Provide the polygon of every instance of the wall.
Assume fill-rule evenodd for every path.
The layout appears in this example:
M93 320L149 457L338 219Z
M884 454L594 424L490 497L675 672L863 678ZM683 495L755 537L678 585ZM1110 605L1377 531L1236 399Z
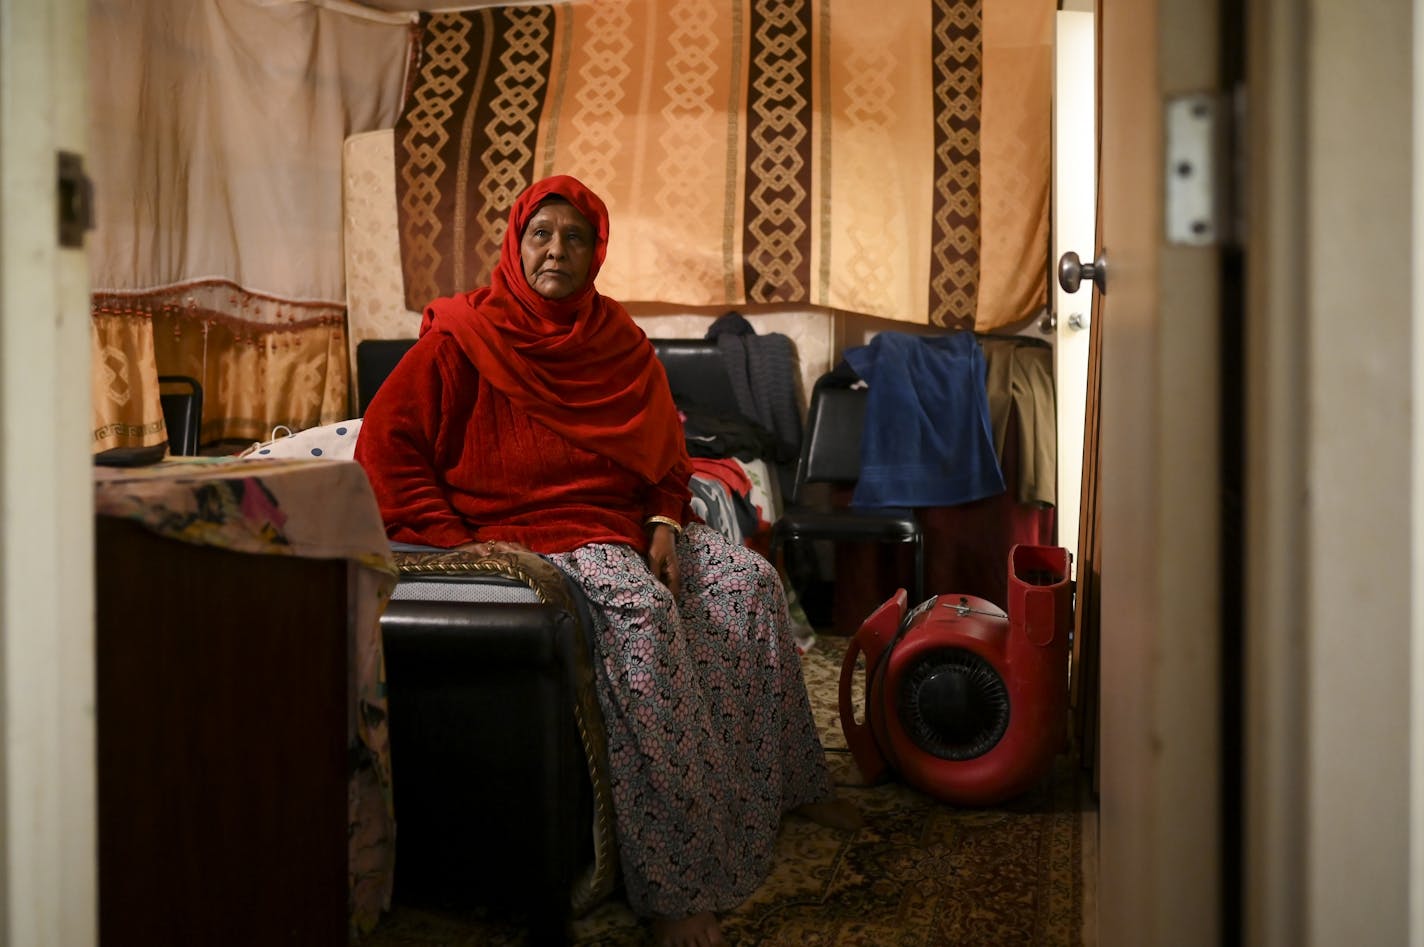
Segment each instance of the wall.
M1417 3L1340 5L1315 0L1307 4L1264 2L1251 11L1252 230L1248 337L1247 578L1247 914L1249 943L1281 946L1424 943L1424 885L1419 852L1424 803L1415 785L1424 756L1419 727L1424 671L1420 666L1424 475L1417 390L1424 368L1418 345L1421 214L1411 201L1418 199Z
M1307 104L1306 252L1302 261L1306 292L1308 529L1305 595L1309 645L1304 708L1307 731L1306 889L1308 944L1405 943L1407 936L1410 740L1410 515L1412 447L1411 336L1411 16L1407 4L1340 5L1318 1L1308 4L1307 79L1312 95Z
M392 130L379 130L350 137L344 149L344 232L349 339L353 354L351 377L355 378L354 349L364 339L414 337L420 317L405 308L397 220ZM737 308L751 319L759 332L782 332L792 338L800 358L803 404L816 378L834 365L845 348L866 343L879 330L934 333L945 330L840 311L805 307L757 305ZM626 307L650 337L701 338L724 309L703 310L635 303ZM1052 336L1041 331L1037 317L1006 329L1052 342Z

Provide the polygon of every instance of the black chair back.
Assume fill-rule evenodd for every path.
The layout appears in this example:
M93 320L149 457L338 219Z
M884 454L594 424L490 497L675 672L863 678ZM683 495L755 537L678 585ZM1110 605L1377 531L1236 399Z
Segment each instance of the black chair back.
M375 393L401 358L417 341L413 338L397 339L368 339L357 344L356 353L358 415L363 417Z
M181 456L196 456L199 452L201 429L203 413L203 389L197 379L183 375L159 375L160 403L167 431L170 454ZM179 387L181 391L163 390L168 388Z
M805 486L820 483L853 488L861 472L861 441L866 422L868 389L853 387L854 378L833 370L820 377L813 387L791 501L773 526L769 555L777 564L786 544L806 540L861 541L909 544L913 550L913 565L906 586L914 604L922 600L924 580L924 553L922 532L913 509L824 508L806 505Z
M739 404L722 354L716 342L702 339L668 339L658 338L650 340L659 359L665 369L674 399L679 405L693 405L734 415L740 414Z
M798 464L794 502L802 502L801 492L806 484L821 483L852 486L859 478L861 463L860 451L866 411L866 389L843 387L834 380L823 377L814 387L803 437L802 450Z

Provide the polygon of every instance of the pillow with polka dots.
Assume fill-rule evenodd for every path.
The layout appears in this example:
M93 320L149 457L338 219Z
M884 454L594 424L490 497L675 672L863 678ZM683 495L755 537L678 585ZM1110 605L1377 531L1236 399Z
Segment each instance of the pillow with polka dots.
M262 443L256 444L241 453L244 458L291 457L315 457L338 460L352 460L362 419L358 418L306 429Z

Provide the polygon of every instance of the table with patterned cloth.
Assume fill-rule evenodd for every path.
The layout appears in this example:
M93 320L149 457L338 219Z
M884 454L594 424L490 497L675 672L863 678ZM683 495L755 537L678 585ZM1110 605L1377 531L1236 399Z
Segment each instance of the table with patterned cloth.
M372 491L361 467L351 461L223 458L173 458L145 468L95 467L95 504L102 541L114 522L139 525L143 532L188 545L261 556L333 561L337 576L344 559L346 614L332 619L346 627L346 745L342 750L349 763L346 802L347 924L356 937L372 928L390 899L394 851L394 826L384 669L379 617L398 577ZM251 606L238 621L280 623L283 602L269 600L262 589L247 589ZM264 751L260 733L233 733L229 749L255 757ZM222 580L209 568L196 574L198 602L202 602L203 584ZM105 589L105 572L119 572L125 564L99 561L100 589ZM100 636L117 619L104 614L105 600L100 597ZM141 564L130 567L128 582L147 580ZM179 634L205 629L201 619L184 624ZM154 656L155 671L169 671L166 656ZM99 641L101 672L107 643ZM305 629L282 627L279 635Z

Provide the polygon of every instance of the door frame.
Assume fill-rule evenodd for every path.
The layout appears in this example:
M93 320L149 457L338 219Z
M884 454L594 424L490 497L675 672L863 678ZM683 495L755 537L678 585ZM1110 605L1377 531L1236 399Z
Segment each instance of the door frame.
M1255 946L1424 942L1424 663L1424 390L1424 327L1419 282L1424 267L1420 156L1424 154L1420 54L1424 46L1424 6L1417 1L1346 9L1321 0L1262 0L1249 6L1250 249L1247 360L1247 514L1246 843L1246 940Z
M0 604L0 925L0 943L86 945L97 942L97 877L93 611L93 517L90 293L84 250L57 247L57 151L84 154L87 135L87 6L84 0L0 0L0 226Z

